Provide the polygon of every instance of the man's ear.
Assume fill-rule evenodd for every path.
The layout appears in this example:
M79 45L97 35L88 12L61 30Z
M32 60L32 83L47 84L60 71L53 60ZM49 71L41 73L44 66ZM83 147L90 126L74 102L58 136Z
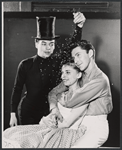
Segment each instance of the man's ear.
M91 48L89 51L89 56L90 58L93 57L93 50Z
M38 41L39 40L35 39L35 47L38 48L38 47L37 44L38 46Z

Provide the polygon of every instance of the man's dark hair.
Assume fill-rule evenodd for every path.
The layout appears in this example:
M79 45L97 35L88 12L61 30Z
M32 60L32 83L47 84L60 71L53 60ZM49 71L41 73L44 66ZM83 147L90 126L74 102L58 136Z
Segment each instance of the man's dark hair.
M35 42L37 42L41 39L36 38L35 37Z
M93 51L93 58L95 58L95 49L93 45L92 45L90 41L85 40L81 40L73 43L70 43L70 49L72 49L72 50L77 47L81 47L82 49L86 50L87 53L90 52L88 51L92 49Z

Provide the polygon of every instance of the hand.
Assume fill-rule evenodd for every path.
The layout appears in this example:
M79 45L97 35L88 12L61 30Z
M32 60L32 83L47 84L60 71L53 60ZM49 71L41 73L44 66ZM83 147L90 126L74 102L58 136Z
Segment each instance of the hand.
M50 114L42 118L39 123L41 125L43 123L45 123L50 129L50 127L53 128L57 128L58 123L56 119L55 118L55 114L50 113Z
M63 117L60 112L58 108L56 107L52 109L51 113L54 114L55 114L55 119L60 121L61 123L63 121Z
M15 113L11 113L10 124L9 122L10 126L10 127L15 126L17 126L17 119Z
M77 13L73 13L74 17L73 23L74 22L76 24L81 28L83 27L83 23L84 24L86 19L84 15L82 14L84 13L78 12Z
M66 121L65 119L63 122L58 122L58 128L68 128L69 127L67 122Z

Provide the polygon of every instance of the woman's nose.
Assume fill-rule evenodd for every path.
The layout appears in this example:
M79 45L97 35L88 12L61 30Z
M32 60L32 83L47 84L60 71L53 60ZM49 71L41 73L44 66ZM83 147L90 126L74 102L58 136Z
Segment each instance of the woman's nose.
M63 74L62 73L61 78L64 79L65 75Z

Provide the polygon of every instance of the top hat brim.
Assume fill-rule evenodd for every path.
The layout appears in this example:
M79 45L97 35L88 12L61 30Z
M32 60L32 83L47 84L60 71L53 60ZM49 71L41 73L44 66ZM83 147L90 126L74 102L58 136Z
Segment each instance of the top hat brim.
M35 37L35 39L44 40L51 40L60 38L60 36L58 35L53 36L55 37L37 37L39 36Z

